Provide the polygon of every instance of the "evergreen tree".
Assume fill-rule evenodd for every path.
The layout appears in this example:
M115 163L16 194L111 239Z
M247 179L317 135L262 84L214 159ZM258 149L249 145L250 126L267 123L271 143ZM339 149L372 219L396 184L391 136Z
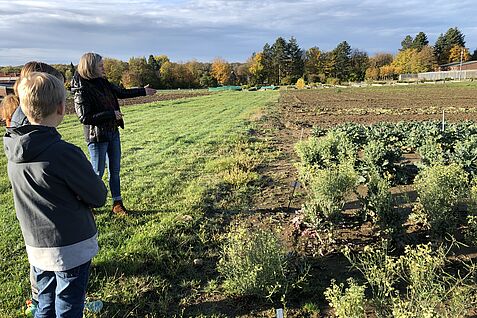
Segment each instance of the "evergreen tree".
M438 64L445 64L448 58L448 51L446 55L446 47L444 35L441 33L437 39L435 44L434 47L434 53L436 57Z
M426 47L429 43L427 36L424 32L419 32L414 39L412 43L411 47L417 49L419 52L425 45Z
M355 49L351 52L350 59L350 77L349 79L353 81L362 81L365 79L366 69L368 68L369 64L369 59L368 54L357 49Z
M153 87L159 88L160 84L160 66L157 62L153 55L149 55L148 59L147 64L150 69L148 72L149 80L149 84Z
M264 72L263 77L266 83L268 84L272 84L276 83L275 80L277 77L277 73L273 67L273 54L272 47L267 43L266 43L262 51L263 54L262 59L262 63L264 68Z
M156 59L155 59L153 55L149 55L148 59L148 63L154 72L156 72L160 70L160 66Z
M299 47L297 42L295 38L291 37L287 44L286 51L286 76L291 79L289 84L294 83L300 78L303 77L304 69L304 57L303 50Z
M70 62L70 65L65 65L64 70L62 73L64 75L66 87L69 88L70 88L70 83L75 73L75 68L72 62Z
M452 47L456 45L463 47L465 47L465 41L464 39L465 37L460 30L456 27L452 28L450 28L446 33L444 37L445 37L446 43L449 47Z
M286 73L287 46L287 42L280 36L271 47L272 57L272 69L275 73L276 77L273 83L280 85L280 83Z
M216 87L218 84L214 77L211 76L209 72L203 72L199 80L199 83L201 87Z
M402 48L401 46L400 52L408 49L412 47L413 43L413 39L410 35L406 35L406 36L402 42L401 43Z
M341 82L342 81L348 80L350 74L351 68L350 62L351 54L351 47L346 41L342 41L332 52L334 59L334 77L338 78Z
M465 47L465 37L457 27L449 28L447 32L443 35L442 33L438 38L434 46L434 50L437 60L439 64L444 64L448 63L451 49L455 46Z

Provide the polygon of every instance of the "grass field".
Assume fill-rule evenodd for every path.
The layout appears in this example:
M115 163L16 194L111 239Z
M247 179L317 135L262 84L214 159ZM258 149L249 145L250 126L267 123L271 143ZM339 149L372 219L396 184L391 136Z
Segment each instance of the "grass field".
M227 219L220 216L226 211L240 210L248 205L250 197L260 180L255 170L270 155L265 144L255 139L251 132L263 111L278 100L278 93L274 92L229 93L154 103L123 108L127 128L122 133L122 164L121 177L123 196L130 215L121 219L110 214L110 201L104 208L94 211L99 231L100 252L94 259L88 294L89 299L102 299L105 305L100 317L157 317L181 315L209 280L216 278L215 261L220 232ZM18 223L15 216L11 191L7 177L5 156L0 156L0 317L21 317L21 308L29 297L28 264ZM81 126L75 116L66 117L59 130L64 139L81 147L86 152ZM206 218L211 213L214 217Z

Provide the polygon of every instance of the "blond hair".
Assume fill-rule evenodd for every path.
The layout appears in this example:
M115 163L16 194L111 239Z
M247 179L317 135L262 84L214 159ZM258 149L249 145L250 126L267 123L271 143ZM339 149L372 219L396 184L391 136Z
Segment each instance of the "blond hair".
M43 119L56 112L60 104L65 103L66 95L66 91L62 82L56 77L48 73L34 72L28 75L21 80L18 86L18 93L22 110L31 122L39 122Z
M6 95L0 104L0 118L4 120L5 120L6 125L8 128L11 124L11 121L13 114L19 105L19 101L18 96L12 94Z
M60 80L64 82L64 78L63 74L56 69L50 65L42 62L31 61L24 65L21 71L19 78L15 83L13 87L14 92L13 96L12 94L7 95L2 101L0 105L0 117L6 121L6 125L10 127L12 116L19 105L18 90L18 86L21 80L28 75L33 72L43 72L51 74L58 78Z
M102 75L99 69L99 64L102 60L102 58L99 54L95 53L85 53L80 59L77 69L78 72L81 77L87 79L92 79L97 78L102 76Z

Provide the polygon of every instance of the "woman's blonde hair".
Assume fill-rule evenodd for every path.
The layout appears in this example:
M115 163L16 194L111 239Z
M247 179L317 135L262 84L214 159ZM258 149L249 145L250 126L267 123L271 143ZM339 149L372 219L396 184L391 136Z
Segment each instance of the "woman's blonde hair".
M64 78L63 74L56 69L50 65L42 62L32 61L26 63L21 70L20 75L13 87L14 95L10 94L5 97L2 101L0 105L0 117L6 121L6 125L10 127L12 115L15 111L19 105L18 90L18 86L21 80L25 77L34 72L42 72L50 74L54 76L60 80L60 81L64 82Z
M85 53L80 59L77 69L80 76L85 79L92 79L102 77L101 71L99 69L99 64L102 60L102 58L99 54L95 53Z

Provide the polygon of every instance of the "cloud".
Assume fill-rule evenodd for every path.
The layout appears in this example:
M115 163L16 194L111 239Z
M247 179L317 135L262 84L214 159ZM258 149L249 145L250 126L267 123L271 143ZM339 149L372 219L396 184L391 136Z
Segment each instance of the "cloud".
M352 0L298 0L294 1L276 0L251 1L247 0L177 0L161 1L157 0L105 1L0 1L0 30L2 37L0 52L0 64L22 64L36 55L36 59L52 63L75 61L87 50L126 60L132 56L142 56L150 54L166 54L173 60L211 60L215 57L220 56L230 61L243 61L255 51L259 51L266 42L271 43L279 36L287 38L295 35L302 49L317 46L326 50L333 49L339 42L346 40L354 47L373 53L377 51L396 52L402 39L408 34L413 36L423 30L432 42L450 27L457 26L466 36L467 44L473 49L477 44L477 35L472 21L477 11L472 1L466 0L458 2L442 1L405 0L388 2L373 0L356 1Z

